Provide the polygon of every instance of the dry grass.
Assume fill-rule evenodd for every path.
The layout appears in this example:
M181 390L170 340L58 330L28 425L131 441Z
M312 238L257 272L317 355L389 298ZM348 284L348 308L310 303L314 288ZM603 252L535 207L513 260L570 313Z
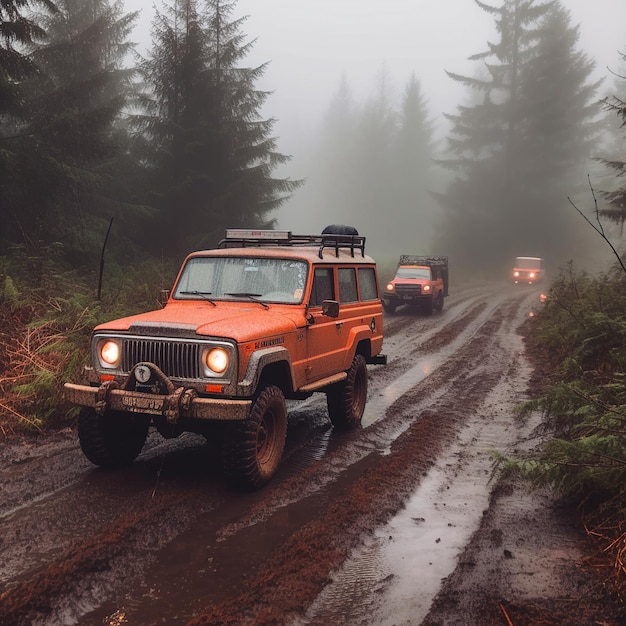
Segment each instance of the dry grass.
M50 319L59 308L57 303L53 300L41 305L31 304L19 307L0 306L0 437L9 438L25 430L43 431L44 426L41 416L37 414L37 404L49 404L50 398L41 398L46 390L35 382L46 378L58 382L57 389L51 390L50 397L57 391L60 398L63 375L72 357L72 353L65 345L68 334L80 328L81 318L77 319L70 328L54 319Z

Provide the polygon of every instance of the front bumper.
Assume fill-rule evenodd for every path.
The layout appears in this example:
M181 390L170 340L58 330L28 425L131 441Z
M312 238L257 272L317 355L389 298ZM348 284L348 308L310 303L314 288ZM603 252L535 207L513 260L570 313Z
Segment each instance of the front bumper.
M432 293L412 294L401 294L403 295L385 293L382 297L383 300L389 303L398 305L403 304L419 302L423 302L427 300L432 299Z
M107 410L163 416L169 423L176 423L181 418L187 418L203 420L234 421L247 419L253 401L222 398L211 398L199 397L194 389L175 386L154 364L148 363L152 374L158 382L157 388L163 389L164 393L151 393L135 390L133 371L123 386L115 381L108 381L96 386L65 383L64 387L66 400L73 404L94 408L98 414L103 415Z

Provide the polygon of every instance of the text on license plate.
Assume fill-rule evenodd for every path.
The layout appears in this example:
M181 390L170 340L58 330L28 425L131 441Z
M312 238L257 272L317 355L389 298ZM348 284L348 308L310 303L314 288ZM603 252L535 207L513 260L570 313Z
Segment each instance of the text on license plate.
M129 411L133 412L148 413L160 415L163 409L163 398L158 396L151 398L132 396L121 396L122 403Z

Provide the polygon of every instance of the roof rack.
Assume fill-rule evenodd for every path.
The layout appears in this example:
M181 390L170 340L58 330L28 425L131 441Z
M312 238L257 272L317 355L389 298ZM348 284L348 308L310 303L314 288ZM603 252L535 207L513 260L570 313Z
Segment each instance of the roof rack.
M295 235L290 231L235 229L228 229L223 240L218 243L218 248L287 246L291 247L302 246L319 246L318 254L321 259L325 248L333 248L337 257L340 249L349 249L352 257L355 257L355 250L361 252L361 257L365 256L365 236L338 234L308 235Z

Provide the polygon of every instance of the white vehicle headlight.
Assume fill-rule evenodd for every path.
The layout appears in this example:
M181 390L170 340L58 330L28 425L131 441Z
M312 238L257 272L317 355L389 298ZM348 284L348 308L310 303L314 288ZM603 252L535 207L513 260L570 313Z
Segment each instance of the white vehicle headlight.
M215 348L210 348L205 351L203 361L206 369L205 372L208 376L222 375L228 369L230 362L230 355L228 350L222 347L213 347Z
M98 350L97 352L100 363L102 367L111 369L120 367L121 349L119 342L111 339L101 340L98 346Z

